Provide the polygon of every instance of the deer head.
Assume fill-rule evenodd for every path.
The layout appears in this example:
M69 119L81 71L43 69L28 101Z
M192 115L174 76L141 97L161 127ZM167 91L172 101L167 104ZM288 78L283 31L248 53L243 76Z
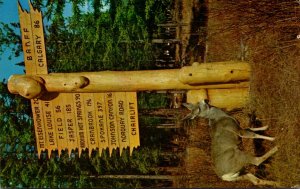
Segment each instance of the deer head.
M195 104L189 103L183 103L183 105L191 111L190 113L183 118L183 120L188 119L193 119L197 116L202 117L206 117L209 112L211 106L208 104L208 100L206 99L205 99Z

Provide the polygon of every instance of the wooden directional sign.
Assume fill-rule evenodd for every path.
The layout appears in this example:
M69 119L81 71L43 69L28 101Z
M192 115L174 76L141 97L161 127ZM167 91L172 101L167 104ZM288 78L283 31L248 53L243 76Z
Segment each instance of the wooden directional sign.
M128 71L124 72L113 71L71 73L52 73L48 74L45 47L42 17L41 13L30 5L30 13L23 10L19 4L20 23L22 34L22 39L26 71L26 75L12 75L8 81L8 88L11 93L18 94L31 100L38 154L40 155L42 151L48 150L48 156L54 150L58 150L59 154L63 150L68 150L69 154L77 149L79 154L84 150L88 150L90 155L96 149L101 153L103 149L109 149L110 155L113 150L118 148L122 154L123 149L129 147L130 153L140 145L139 138L138 116L136 91L159 90L187 90L210 89L204 91L191 91L188 95L188 101L194 95L198 101L200 93L208 97L214 97L213 103L222 103L221 107L239 107L246 103L249 87L250 65L244 62L236 61L212 63L194 63L190 66L186 66L181 69ZM49 101L41 100L46 98L39 97L46 94L58 94ZM229 94L222 98L215 94ZM233 97L231 101L224 100L228 96ZM228 104L222 102L240 102ZM244 96L237 101L237 97ZM229 91L229 87L235 89Z
M83 150L89 149L89 155L94 150L99 150L100 155L103 149L109 148L110 155L114 149L120 148L120 155L124 149L129 147L131 155L134 148L140 145L139 139L138 116L136 92L108 92L106 93L59 93L57 97L49 101L34 99L31 100L37 147L39 158L42 151L48 150L48 156L50 156L52 151L57 149L59 154L63 150L68 150L69 154L77 149L80 156ZM24 11L19 3L19 13L25 64L26 71L26 75L48 74L46 56L44 37L43 25L41 12L33 8L30 3L30 12Z

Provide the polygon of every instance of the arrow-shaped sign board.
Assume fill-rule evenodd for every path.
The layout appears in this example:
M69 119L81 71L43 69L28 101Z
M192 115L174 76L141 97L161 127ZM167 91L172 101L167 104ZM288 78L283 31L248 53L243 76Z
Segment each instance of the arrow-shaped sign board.
M47 150L49 158L52 151L57 150L60 155L62 150L68 150L69 154L73 151L78 150L79 155L88 148L90 156L93 150L99 150L99 154L108 147L110 155L114 149L120 148L120 155L123 150L129 147L131 155L134 148L136 148L140 145L139 136L137 100L136 92L108 92L106 93L59 93L56 97L51 100L47 101L39 99L32 99L31 102L38 154L39 158L42 152ZM19 3L19 13L26 74L27 75L48 74L46 56L42 16L41 12L36 9L30 4L30 12L23 10Z

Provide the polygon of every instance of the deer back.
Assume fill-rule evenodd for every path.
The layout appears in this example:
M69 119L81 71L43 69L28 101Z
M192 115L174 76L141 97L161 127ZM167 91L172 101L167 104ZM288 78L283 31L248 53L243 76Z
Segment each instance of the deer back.
M241 141L239 137L236 133L238 132L239 128L239 126L235 120L229 117L224 117L216 121L211 123L210 128L211 126L211 141L212 139L211 147L213 159L214 159L221 155L226 151L231 148L237 148Z
M215 168L216 173L220 176L229 172L234 172L240 170L244 166L244 162L246 158L243 152L238 149L238 147L241 141L240 137L236 134L239 132L240 128L237 122L234 118L227 116L229 117L223 117L216 121L211 121L210 128L211 126L211 137L212 141L211 146L211 153Z

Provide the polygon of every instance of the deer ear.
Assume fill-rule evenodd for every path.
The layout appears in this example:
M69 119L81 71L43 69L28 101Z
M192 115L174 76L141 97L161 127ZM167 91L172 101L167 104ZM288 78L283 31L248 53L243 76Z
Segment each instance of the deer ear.
M195 109L195 105L190 103L183 103L182 105L189 109L190 110L191 110Z
M193 119L197 116L195 114L191 113L187 114L182 120L182 121L188 119Z

